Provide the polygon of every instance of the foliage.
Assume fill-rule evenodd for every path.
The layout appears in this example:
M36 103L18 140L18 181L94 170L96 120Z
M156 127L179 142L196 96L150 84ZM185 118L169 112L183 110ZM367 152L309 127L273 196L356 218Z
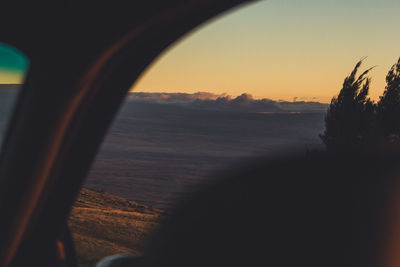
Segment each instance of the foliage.
M394 64L387 74L386 79L386 87L382 96L377 104L377 115L379 123L379 128L381 129L382 133L389 142L399 142L400 130L400 57L395 65Z
M357 73L362 63L361 59L356 65L350 75L344 79L342 88L337 96L332 99L325 118L325 124L326 128L324 132L320 137L326 146L328 150L349 149L356 149L364 146L372 140L371 131L375 122L375 105L368 96L370 84L370 78L366 77L372 68L367 69L357 77Z
M400 57L395 65L393 65L386 76L386 86L382 96L376 104L368 98L370 78L365 77L372 68L368 69L356 78L357 72L363 61L359 61L351 73L344 81L343 86L338 96L332 99L325 118L325 124L326 128L324 132L320 137L326 146L328 150L357 149L365 149L372 146L385 145L396 145L400 146Z

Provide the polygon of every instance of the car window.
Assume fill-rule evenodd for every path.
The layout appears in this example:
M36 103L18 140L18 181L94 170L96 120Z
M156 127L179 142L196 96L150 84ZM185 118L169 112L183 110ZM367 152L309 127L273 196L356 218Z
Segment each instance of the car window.
M2 142L17 96L18 93L23 83L26 72L29 64L28 60L24 54L15 48L4 43L0 43L0 112L0 142Z
M291 150L306 152L326 149L325 137L330 137L330 132L326 132L326 115L332 100L345 87L344 80L356 69L358 74L374 66L367 74L374 79L368 82L367 97L373 102L378 102L386 86L386 76L399 56L400 37L395 32L400 3L388 0L382 2L357 0L347 1L271 1L258 2L238 9L203 26L164 52L132 87L100 150L74 207L69 221L74 238L80 264L93 264L104 256L122 253L141 253L157 228L181 201L205 184L209 183L221 171L258 156L271 156ZM365 97L362 104L369 103Z

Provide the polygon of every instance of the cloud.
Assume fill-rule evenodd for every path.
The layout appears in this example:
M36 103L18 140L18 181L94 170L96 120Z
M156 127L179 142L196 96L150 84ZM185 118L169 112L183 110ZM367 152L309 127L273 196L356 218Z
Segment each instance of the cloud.
M212 93L206 92L198 92L193 94L183 93L153 93L135 92L129 94L128 98L130 99L142 101L146 101L162 103L185 103L197 100L215 100L222 95L217 95Z
M193 94L183 93L155 93L133 92L129 94L128 99L130 101L164 104L172 104L191 107L191 108L220 110L229 110L255 112L306 112L325 111L328 105L323 103L315 102L298 101L299 98L294 98L294 102L282 101L275 101L267 98L261 99L254 99L249 93L244 93L239 96L233 98L226 94L219 95L207 92L198 92Z

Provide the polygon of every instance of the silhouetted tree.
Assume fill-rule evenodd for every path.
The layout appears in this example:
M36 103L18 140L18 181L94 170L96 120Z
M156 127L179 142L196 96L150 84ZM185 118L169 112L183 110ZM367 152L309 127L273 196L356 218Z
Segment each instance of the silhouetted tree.
M389 141L391 143L400 143L400 77L400 57L395 65L394 64L387 74L386 79L386 85L385 90L378 103L377 104L377 116L381 133L385 141Z
M368 97L370 81L366 76L372 68L368 69L357 77L357 72L362 63L361 59L356 65L351 73L344 81L343 86L338 95L332 99L325 118L325 131L320 137L328 150L358 149L373 141L373 132L375 121L375 105Z

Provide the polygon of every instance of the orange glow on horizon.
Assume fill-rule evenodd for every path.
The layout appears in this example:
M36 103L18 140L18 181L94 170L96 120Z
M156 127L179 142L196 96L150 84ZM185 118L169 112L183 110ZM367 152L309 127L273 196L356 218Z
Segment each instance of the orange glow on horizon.
M361 0L335 1L336 4L304 0L302 3L270 0L257 2L234 11L207 24L184 38L159 57L132 88L133 91L150 92L181 92L185 93L206 92L236 96L246 92L257 98L293 101L293 99L329 103L332 97L338 94L345 77L349 75L358 59L368 56L360 71L376 65L370 76L372 80L370 92L371 99L378 100L385 87L385 77L389 69L397 60L400 55L400 35L390 34L395 32L398 11L400 11L400 3L388 0L384 0L386 5L377 4L363 5Z

